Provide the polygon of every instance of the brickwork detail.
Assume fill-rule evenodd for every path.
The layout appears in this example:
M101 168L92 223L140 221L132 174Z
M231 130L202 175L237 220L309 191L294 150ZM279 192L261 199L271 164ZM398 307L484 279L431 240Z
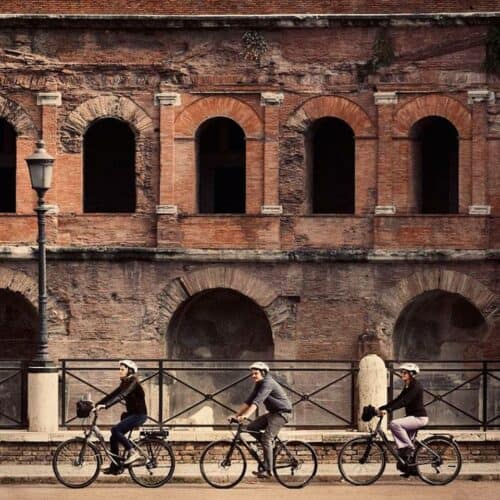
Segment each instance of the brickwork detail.
M446 96L436 95L425 96L418 97L411 101L406 103L399 108L396 114L394 122L394 136L399 137L409 137L411 128L414 124L421 119L428 116L439 116L447 119L453 124L459 133L460 139L471 139L472 119L471 114L468 109L455 99Z
M65 150L68 152L77 153L81 151L83 135L88 127L94 120L104 118L116 118L121 119L131 125L137 134L141 136L152 133L154 129L152 120L141 108L130 99L124 97L112 96L101 96L89 100L83 103L70 113L61 128L61 141Z
M12 100L0 96L0 118L3 118L13 126L18 136L23 136L32 138L36 138L38 132L31 118L21 105Z
M4 289L12 292L20 294L38 311L38 286L35 280L20 271L14 271L7 268L0 268L0 289ZM57 303L49 295L47 309L49 312L48 323L49 333L66 334L67 330L66 322L68 318L68 314L65 306Z
M261 139L263 134L263 127L262 120L252 107L238 99L230 97L211 97L201 98L185 108L177 118L175 122L175 131L176 137L194 137L199 126L208 119L216 117L225 117L234 120L244 131L246 138Z
M472 277L462 273L444 269L437 269L418 272L401 281L394 287L386 291L381 297L380 304L387 314L387 326L386 333L392 336L393 328L400 314L409 302L422 293L433 290L441 290L461 295L475 306L481 313L487 322L491 325L500 319L498 313L500 306L498 297L486 287Z
M159 297L159 312L158 329L161 334L167 331L169 322L178 308L191 297L198 293L211 289L222 288L234 290L253 300L262 307L268 318L273 332L273 336L277 333L278 325L285 323L293 312L287 300L279 296L277 291L261 280L239 269L222 267L217 266L193 272L173 280L163 291Z

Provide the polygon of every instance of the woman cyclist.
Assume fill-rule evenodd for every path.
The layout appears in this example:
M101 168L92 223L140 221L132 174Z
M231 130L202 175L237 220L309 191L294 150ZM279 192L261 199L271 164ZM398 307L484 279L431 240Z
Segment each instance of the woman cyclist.
M389 427L393 435L398 450L398 454L407 462L409 462L414 452L414 446L412 440L418 429L424 427L428 422L428 418L426 410L423 403L423 388L416 376L420 370L417 364L411 363L404 363L399 368L404 385L402 392L393 400L384 405L379 408L379 415L383 415L386 411L392 412L400 408L405 408L406 416L401 418L395 419L390 422ZM403 471L407 475L409 474L408 469Z
M137 451L132 451L132 445L125 435L130 430L145 423L147 419L147 408L146 408L144 391L137 377L138 368L135 362L128 360L121 360L119 363L119 369L120 385L112 392L100 400L95 407L96 411L109 408L119 402L125 400L127 411L121 415L121 421L111 428L110 449L113 454L118 455L119 447L120 442L127 450L129 457L124 461L124 465L130 465L141 457ZM121 472L119 468L112 462L108 467L101 471L105 474L111 474L115 475Z

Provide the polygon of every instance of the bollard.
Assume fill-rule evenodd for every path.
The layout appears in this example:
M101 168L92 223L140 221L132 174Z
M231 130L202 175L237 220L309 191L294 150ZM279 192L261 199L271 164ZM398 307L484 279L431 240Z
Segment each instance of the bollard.
M371 354L362 358L359 364L358 385L358 431L367 432L369 423L361 421L361 415L363 407L371 404L378 408L387 402L387 370L384 362L377 354ZM387 420L384 418L383 427L385 431Z

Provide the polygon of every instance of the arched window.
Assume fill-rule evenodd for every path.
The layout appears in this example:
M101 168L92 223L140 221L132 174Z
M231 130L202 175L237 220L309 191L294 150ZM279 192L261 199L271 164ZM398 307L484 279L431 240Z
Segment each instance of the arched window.
M16 212L16 134L14 128L6 121L0 118L0 212Z
M127 123L113 118L105 118L97 121L90 126L84 137L84 212L101 212L130 213L136 211L135 151L135 136Z
M307 141L307 145L312 185L309 190L312 196L312 213L354 213L355 205L355 177L354 132L346 122L337 118L327 117L315 121L310 128Z
M245 213L246 187L246 175L245 160L246 152L244 132L239 125L229 118L213 118L201 125L197 132L198 190L198 205L200 213Z
M412 142L412 158L414 169L415 202L417 211L422 214L447 213L458 213L458 160L459 150L458 133L456 129L447 119L436 116L430 116L420 120L412 127L410 135Z

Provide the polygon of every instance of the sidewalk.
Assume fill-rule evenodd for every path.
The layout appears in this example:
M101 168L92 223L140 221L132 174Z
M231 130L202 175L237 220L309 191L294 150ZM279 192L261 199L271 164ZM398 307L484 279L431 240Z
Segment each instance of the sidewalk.
M50 465L0 465L0 484L43 484L58 483ZM463 463L459 478L463 480L500 480L500 462L494 463ZM177 464L172 481L178 483L203 483L200 473L198 464ZM315 481L320 482L340 482L341 477L336 463L321 463L318 467L318 471ZM100 475L98 481L115 483L132 482L126 471L122 476L108 476ZM386 468L384 474L380 480L402 480L394 464L390 463ZM252 463L250 463L247 470L247 481L257 482L251 475Z

